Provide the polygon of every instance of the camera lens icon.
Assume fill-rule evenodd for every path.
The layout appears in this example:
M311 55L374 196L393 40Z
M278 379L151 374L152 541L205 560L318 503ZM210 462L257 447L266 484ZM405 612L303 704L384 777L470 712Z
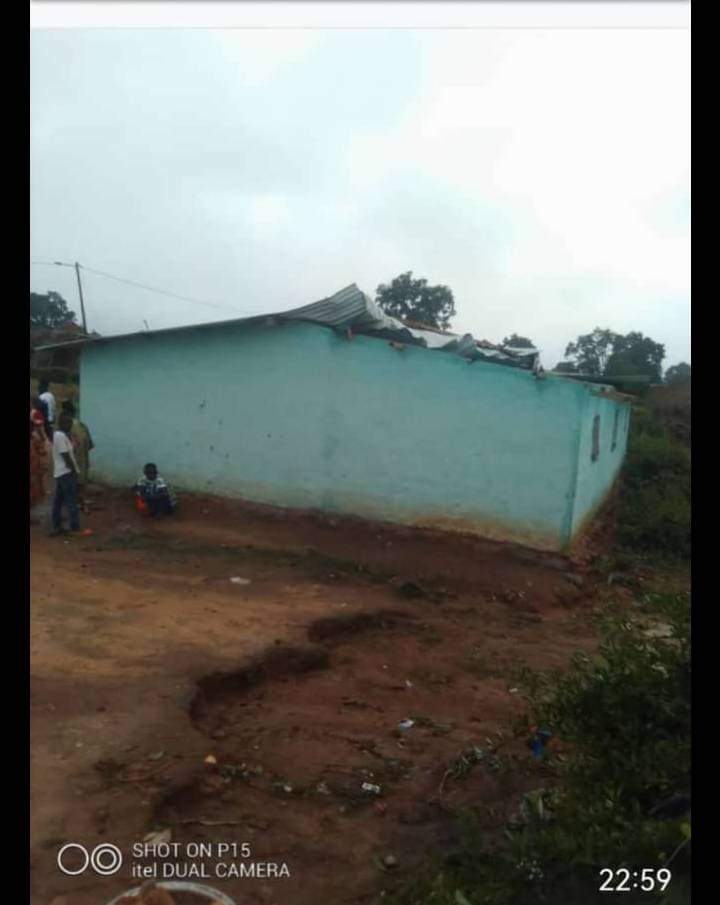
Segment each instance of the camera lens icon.
M121 868L123 860L121 852L117 846L107 843L95 847L90 857L90 863L96 873L102 876L108 876L114 874Z
M57 863L60 870L68 876L77 876L83 874L90 866L99 876L109 876L116 873L121 868L123 861L122 853L117 846L107 843L103 843L96 846L90 851L82 845L75 843L67 843L59 851L57 857ZM73 856L71 852L78 852L79 860Z

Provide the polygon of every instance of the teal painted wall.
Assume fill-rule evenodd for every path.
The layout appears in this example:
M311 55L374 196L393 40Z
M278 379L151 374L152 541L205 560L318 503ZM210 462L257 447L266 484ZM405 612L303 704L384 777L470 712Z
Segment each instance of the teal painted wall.
M572 535L576 534L587 520L596 512L617 478L626 453L630 414L630 406L600 396L590 390L587 395L581 427L575 500L571 528ZM596 415L600 417L599 455L593 462L593 422ZM615 447L613 450L615 414L617 413L618 425Z
M582 508L601 491L605 468L586 473L581 459L589 394L586 386L552 376L540 381L524 371L482 362L471 363L452 354L410 346L399 352L382 339L358 336L350 340L325 327L297 322L278 325L237 325L140 336L86 346L81 363L81 414L93 433L92 475L96 479L129 486L138 476L145 461L156 461L161 473L181 489L229 495L289 507L310 507L403 523L463 529L549 548L564 546ZM576 476L583 494L575 493Z

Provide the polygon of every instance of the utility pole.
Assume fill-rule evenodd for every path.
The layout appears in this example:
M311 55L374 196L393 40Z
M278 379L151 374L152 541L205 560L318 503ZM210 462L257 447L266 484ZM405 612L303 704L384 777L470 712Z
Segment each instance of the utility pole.
M80 265L77 261L73 264L64 263L64 262L55 261L54 264L58 266L65 266L74 268L76 274L81 310L83 332L87 335L87 327L83 293L80 274Z
M77 279L80 300L83 331L87 336L87 328L83 294L80 273L80 264L76 261L74 265Z

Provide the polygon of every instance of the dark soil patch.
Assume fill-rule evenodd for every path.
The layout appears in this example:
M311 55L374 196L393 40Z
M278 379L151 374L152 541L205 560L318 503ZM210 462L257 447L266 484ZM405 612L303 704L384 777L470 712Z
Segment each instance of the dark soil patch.
M196 723L200 723L206 716L210 708L230 698L243 693L263 682L328 667L328 653L322 648L294 648L279 646L269 649L252 663L235 672L227 673L215 673L199 679L197 691L190 704L189 710L191 719Z
M389 610L372 613L351 614L317 620L311 624L308 630L308 639L314 642L323 642L362 632L387 629L405 625L413 621L413 617L405 613Z

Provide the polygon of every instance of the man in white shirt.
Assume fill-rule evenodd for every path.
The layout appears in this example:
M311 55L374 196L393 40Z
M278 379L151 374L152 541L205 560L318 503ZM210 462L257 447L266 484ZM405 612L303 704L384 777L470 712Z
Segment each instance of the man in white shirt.
M49 390L49 385L48 380L44 379L39 382L38 390L39 394L39 399L44 403L47 414L47 430L49 438L52 438L52 434L54 426L56 413L56 401L54 395Z
M70 434L72 427L72 418L68 415L62 414L59 419L58 428L53 435L53 472L55 480L55 492L52 510L52 536L66 533L62 527L62 512L63 506L67 507L70 523L70 530L74 532L80 532L78 504L77 499L77 479L78 469L73 450Z

